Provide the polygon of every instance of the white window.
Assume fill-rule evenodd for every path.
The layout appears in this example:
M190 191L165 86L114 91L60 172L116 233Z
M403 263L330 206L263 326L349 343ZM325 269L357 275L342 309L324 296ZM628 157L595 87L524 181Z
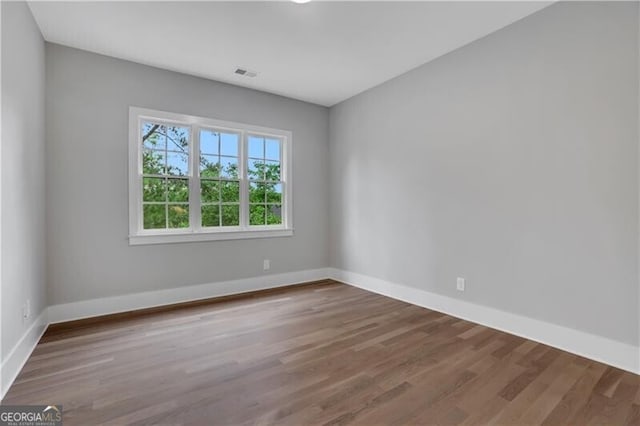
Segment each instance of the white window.
M130 112L129 160L130 244L142 244L286 236L293 235L291 201L291 132L238 123L131 107Z

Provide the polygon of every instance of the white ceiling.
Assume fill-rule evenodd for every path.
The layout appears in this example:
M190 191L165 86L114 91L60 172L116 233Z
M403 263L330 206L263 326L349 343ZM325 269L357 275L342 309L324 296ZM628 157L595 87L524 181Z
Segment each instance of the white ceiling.
M315 1L305 4L282 2L29 2L44 38L48 41L140 63L278 94L327 106L335 104L492 32L547 6L549 2L504 1L500 2L337 2ZM257 71L259 75L253 79L233 74L237 66Z

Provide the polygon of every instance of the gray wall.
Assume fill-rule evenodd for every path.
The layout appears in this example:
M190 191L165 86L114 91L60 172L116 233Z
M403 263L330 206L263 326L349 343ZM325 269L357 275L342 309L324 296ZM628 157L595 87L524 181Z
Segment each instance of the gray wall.
M47 44L47 193L48 274L50 302L56 304L130 293L258 276L263 275L262 259L271 259L271 274L326 267L328 263L328 109L290 99L149 67L57 45ZM286 238L133 246L128 246L128 110L130 105L284 129L293 131L294 237Z
M636 345L638 340L638 104L638 16L636 3L570 3L559 3L487 37L333 107L330 112L331 222L331 262L332 266L597 334ZM455 292L456 276L467 277L467 292Z
M25 2L1 2L2 12L2 106L2 152L1 171L2 221L1 248L2 258L1 291L2 356L3 360L41 312L47 305L45 271L45 170L45 120L44 116L45 90L45 43ZM23 322L22 307L28 298L31 303L31 318Z

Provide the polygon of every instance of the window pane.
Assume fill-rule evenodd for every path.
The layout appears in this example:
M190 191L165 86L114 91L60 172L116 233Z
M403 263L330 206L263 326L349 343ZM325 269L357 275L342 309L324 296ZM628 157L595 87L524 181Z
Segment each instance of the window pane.
M218 156L200 155L200 176L203 177L218 178L220 171L219 158Z
M143 201L150 202L162 202L166 201L165 197L166 183L164 178L143 178Z
M255 158L264 158L264 138L261 137L249 136L248 141L248 156Z
M219 133L209 130L200 130L200 150L201 154L219 154Z
M255 160L249 159L248 162L248 176L250 180L264 180L264 175L265 165L263 161L259 160Z
M267 225L281 224L282 222L282 210L281 205L278 205L272 204L267 206Z
M219 122L176 114L158 112L152 116L148 111L135 118L131 125L139 125L138 133L130 141L130 149L137 154L130 165L133 176L132 198L138 199L138 207L131 209L131 221L146 230L138 235L175 235L168 239L181 239L174 236L189 234L202 226L205 233L228 232L238 229L260 232L261 227L272 225L275 230L284 222L284 202L290 200L289 191L285 200L284 187L289 184L284 178L287 145L285 132L277 130L270 131L238 124ZM192 216L200 216L201 224L189 222ZM192 206L199 208L199 212L190 212ZM198 150L194 152L192 143L197 145ZM192 187L197 182L200 188ZM139 163L134 165L137 156Z
M183 153L171 152L167 152L167 175L173 175L184 176L188 175L188 155Z
M266 185L263 183L250 183L249 190L249 201L252 203L263 203L266 201L265 197L265 193Z
M181 204L179 205L168 205L168 222L169 228L189 228L189 204Z
M183 127L167 126L167 150L180 151L188 153L189 136L190 130L188 127Z
M162 204L143 204L143 223L144 229L155 229L166 228L166 205Z
M238 163L237 158L233 157L224 157L220 156L220 176L222 177L229 178L233 179L238 178Z
M239 226L239 205L222 205L222 226Z
M204 203L210 203L212 202L217 203L220 201L219 186L219 182L217 181L201 180L201 201Z
M268 183L266 186L266 201L270 203L275 203L280 204L282 199L282 185L278 184Z
M268 161L265 164L265 180L272 181L280 181L280 162Z
M189 202L189 184L187 179L167 179L167 197L169 202Z
M165 155L164 151L158 151L144 150L142 159L143 163L143 174L152 175L165 175Z
M280 161L281 157L280 156L280 141L272 139L267 139L265 143L266 144L265 151L265 155L266 159Z
M166 126L149 122L143 122L142 125L141 135L143 147L146 149L152 149L165 151L166 147Z
M204 205L201 207L202 227L214 227L220 226L220 206L216 204L217 205Z
M266 221L265 215L266 207L265 205L259 205L252 204L250 207L250 225L265 225Z
M240 191L239 182L232 181L234 182L220 182L221 188L221 198L222 202L239 202L240 200L239 189Z
M239 136L237 134L227 133L221 133L221 139L220 154L226 156L231 156L238 157Z

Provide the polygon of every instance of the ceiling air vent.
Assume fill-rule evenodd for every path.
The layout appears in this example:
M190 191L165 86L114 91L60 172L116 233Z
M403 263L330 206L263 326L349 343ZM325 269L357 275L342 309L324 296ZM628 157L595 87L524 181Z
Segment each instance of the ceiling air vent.
M257 76L257 72L253 71L243 68L237 67L234 73L239 75L252 78Z

